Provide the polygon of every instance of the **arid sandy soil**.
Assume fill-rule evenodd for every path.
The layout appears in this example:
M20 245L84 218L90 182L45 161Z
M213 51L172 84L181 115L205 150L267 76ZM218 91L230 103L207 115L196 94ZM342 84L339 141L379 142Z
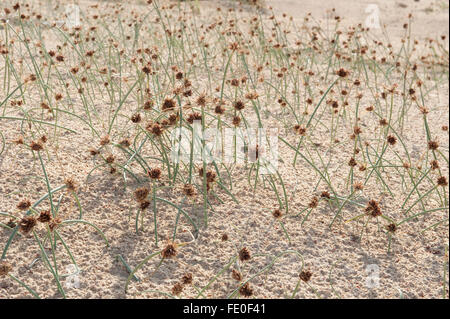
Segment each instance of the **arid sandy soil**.
M180 191L184 184L180 179L171 190L166 169L152 155L159 156L150 143L140 150L150 163L163 169L157 196L180 205L200 228L197 234L184 216L180 217L176 242L190 242L178 248L177 256L160 263L159 253L135 273L139 281L131 280L125 292L128 273L121 258L133 269L149 255L164 248L173 234L178 210L163 202L156 202L159 240L156 247L152 207L142 216L143 229L136 233L137 207L133 192L139 187L152 185L136 161L129 167L143 183L138 183L129 173L124 184L124 171L118 166L113 174L106 166L92 170L103 162L99 155L92 156L88 150L100 147L100 138L108 134L108 123L120 100L120 96L111 110L111 98L105 91L100 94L89 77L85 89L97 95L84 98L77 93L69 67L76 67L77 55L73 52L66 55L65 64L51 70L52 97L61 91L63 98L53 104L53 109L63 109L79 115L81 119L59 111L57 124L76 132L11 119L32 116L42 121L55 123L55 116L40 107L45 92L33 81L25 86L26 103L18 107L10 104L11 100L20 100L18 90L0 109L0 151L0 211L22 219L25 212L17 208L18 202L28 199L33 204L48 192L38 152L32 152L27 144L44 134L49 138L40 154L52 187L64 185L67 178L74 178L84 219L101 230L109 242L109 247L94 228L86 224L66 224L58 229L80 269L78 286L66 286L66 277L60 276L67 298L165 298L174 295L173 287L187 273L192 273L193 283L184 286L180 298L227 298L240 286L231 275L231 269L239 270L245 281L249 279L255 298L332 298L448 298L448 187L435 186L438 176L448 176L448 132L443 129L449 123L448 58L448 1L381 0L357 1L278 0L265 2L266 9L259 12L270 34L273 14L291 32L286 35L309 44L313 31L326 37L342 29L341 42L346 40L348 28L364 22L368 14L364 11L369 4L378 4L382 29L369 31L369 39L382 41L378 54L384 55L388 42L396 53L418 41L401 66L419 64L420 73L414 78L410 67L404 82L404 70L364 74L361 64L350 72L351 81L340 80L319 107L320 120L314 121L300 150L305 157L299 156L294 168L295 150L279 140L279 172L285 188L277 181L278 197L267 179L253 188L255 174L248 179L249 165L230 165L230 176L221 168L225 182L233 181L231 192L237 202L216 184L217 198L211 195L207 229L203 225L203 196L198 189L194 202ZM35 236L18 232L5 256L13 275L45 298L62 298L54 277L45 262ZM334 62L327 79L323 78L328 65L305 58L298 85L301 100L297 101L290 85L285 94L304 126L317 104L337 76L332 72L355 63ZM266 127L276 128L283 139L295 146L301 137L291 129L297 123L292 112L278 103L279 92L259 83L256 90L261 101L261 115ZM140 130L128 118L141 109L144 127L153 115L143 112L138 91L134 91L121 108L103 155L115 154L115 162L123 166L128 157L112 144L128 138L132 141ZM193 4L199 31L222 18L215 9L221 7L223 13L234 6L230 1L199 1L199 8ZM80 211L74 196L66 189L52 196L60 220L78 220ZM379 124L380 118L388 118L390 103L395 106L392 128L397 132L395 145L387 145L382 163L386 166L366 178L384 145L386 131ZM0 298L31 298L30 292L8 276L0 277ZM387 219L365 217L364 210L369 200L377 200L384 215L397 223L415 214L392 233L386 231ZM80 8L90 16L113 11L118 1L78 1ZM207 109L214 115L213 97L220 96L214 89L221 86L224 67L220 58L212 67L212 94L207 94ZM355 156L358 165L367 164L366 170L353 169L351 183L348 163L354 150L354 140L348 137L354 132L355 121L362 127L360 150ZM33 69L27 52L24 46L11 55L23 82ZM426 118L432 140L439 143L439 171L429 168L432 157L421 107L428 108ZM62 243L58 240L55 257L60 275L66 274L72 261ZM45 30L45 39L32 38L31 45L42 42L49 51L65 40L59 33ZM193 91L192 104L200 93L208 91L208 77L206 73L192 75ZM322 191L332 191L308 161L313 161L342 199L328 202L321 197ZM54 256L43 225L38 223L35 235L41 239L52 265ZM245 6L235 24L247 31L247 20L257 15L255 9ZM148 4L125 5L122 15L126 20L135 13L143 16ZM227 84L225 120L231 124L233 88ZM127 77L121 98L136 80L135 70L127 66L122 77ZM100 136L95 135L88 125L84 102L95 107L99 115L92 114L92 122ZM277 71L265 66L260 75L278 87ZM226 267L244 246L251 252L251 260L235 262ZM8 241L13 229L3 226L0 230L0 254ZM243 112L249 124L258 125L258 119L249 102ZM0 103L7 98L4 83L5 55L0 62L1 76ZM442 51L434 57L427 45L429 39L442 43ZM377 100L385 112L379 117L366 109ZM151 46L161 37L161 52L167 55L163 36L148 35ZM246 70L232 67L227 79L246 75ZM363 190L353 197L351 184L366 181ZM338 100L340 120L333 112L328 100ZM370 269L378 269L379 280L371 286ZM427 70L422 55L439 62ZM383 100L381 94L396 85L396 93ZM274 218L273 211L280 208L280 200L283 204L281 220ZM403 119L398 117L400 105L408 105ZM307 270L313 275L305 282L298 277ZM410 38L406 42L404 23L410 24ZM308 104L306 78L314 100ZM333 226L328 227L342 204L343 208ZM407 93L411 85L415 87L417 100ZM47 199L36 210L51 209ZM351 84L357 77L364 83L357 88ZM11 218L0 215L0 223L6 225ZM17 79L11 74L11 90L17 86ZM319 205L308 210L316 195ZM17 62L20 55L26 58L21 68ZM408 158L412 169L401 167ZM198 50L199 69L203 68L201 54ZM106 80L99 75L95 80L101 85ZM295 30L303 30L307 36L297 36ZM120 28L110 28L120 38ZM248 59L254 69L253 51ZM308 16L308 28L301 27ZM26 143L14 143L22 136ZM194 171L196 183L203 183ZM327 48L316 57L326 56ZM105 67L92 63L92 69ZM72 83L66 91L64 81ZM285 213L285 198L290 212ZM335 16L342 18L337 27ZM100 8L89 7L97 2ZM157 17L153 10L151 21ZM23 2L32 5L39 1Z

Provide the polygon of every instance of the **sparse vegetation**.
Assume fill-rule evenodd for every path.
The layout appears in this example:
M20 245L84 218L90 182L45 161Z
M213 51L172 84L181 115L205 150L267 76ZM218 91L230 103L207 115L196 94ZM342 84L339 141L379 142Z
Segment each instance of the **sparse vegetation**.
M448 91L449 69L448 39L442 35L422 42L411 37L414 16L405 17L402 40L392 43L386 30L375 33L361 25L345 27L335 10L329 11L334 23L325 27L308 13L302 20L279 14L262 1L230 2L206 5L196 1L137 1L129 6L116 1L80 1L80 26L64 25L64 2L28 1L2 1L0 32L0 196L0 279L16 285L21 293L39 297L71 297L64 282L69 275L64 266L74 264L79 274L86 270L91 249L102 256L98 261L103 268L109 257L123 297L209 298L214 297L322 298L334 295L345 298L345 291L336 292L336 275L344 262L332 262L323 274L303 253L309 246L298 240L299 232L315 232L323 222L328 236L353 236L360 246L367 237L369 250L381 247L386 258L395 258L404 243L413 239L425 250L430 232L446 247L440 273L442 287L427 296L448 298ZM206 149L213 139L190 138L197 131L231 129L236 135L229 139L233 155L223 161L225 146ZM286 272L288 284L266 295L257 290L268 282L269 273ZM277 130L276 140L246 139L243 145L238 142L245 129ZM201 261L213 265L207 270L190 265L185 256L197 256L208 247L219 256ZM54 290L28 278L31 267L39 267L38 274L51 274ZM188 134L189 150L179 162L173 157L182 153L178 143ZM257 230L251 227L245 215L257 209ZM265 159L274 148L278 154L276 170ZM195 145L215 156L209 161L195 152ZM151 284L158 272L167 274L163 283ZM273 251L265 251L266 245L278 245ZM248 244L249 235L260 239ZM0 288L0 299L9 290ZM223 142L225 136L213 136Z

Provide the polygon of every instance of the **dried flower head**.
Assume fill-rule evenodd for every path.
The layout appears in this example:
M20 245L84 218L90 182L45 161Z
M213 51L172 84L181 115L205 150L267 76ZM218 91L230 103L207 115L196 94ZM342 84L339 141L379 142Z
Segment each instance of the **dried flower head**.
M43 148L42 142L41 141L35 142L33 140L30 144L30 148L34 151L38 151L37 152L42 150Z
M161 170L158 168L154 168L149 171L148 172L149 177L153 179L160 179L161 175Z
M147 197L149 193L149 189L145 187L141 187L141 188L136 189L134 193L135 197L138 202L142 202L142 201L146 200Z
M115 159L114 155L110 154L106 156L105 161L110 164L114 162L115 160Z
M24 234L27 234L32 231L34 227L35 227L37 222L35 217L31 216L26 216L22 218L19 224L20 231Z
M50 230L53 231L61 224L61 219L57 217L58 218L52 218L48 225Z
M136 113L132 115L131 120L133 123L137 123L141 122L141 115L138 113Z
M182 284L178 283L176 283L172 288L172 293L173 295L177 295L181 294L181 293L183 289L184 288Z
M77 187L75 180L72 178L68 178L65 180L65 184L68 190L71 191L76 191Z
M8 263L5 261L0 261L0 277L6 276L12 270L12 266Z
M144 200L140 202L139 201L139 206L141 210L144 210L150 206L150 202L148 200Z
M100 145L104 146L105 145L106 145L110 143L110 139L109 135L106 135L102 137L100 141Z
M245 297L251 297L253 294L254 293L252 288L251 288L249 283L247 282L241 287L240 287L239 291L240 295L244 296Z
M21 210L27 210L31 205L31 204L30 200L26 199L21 201L17 204L17 208Z
M167 111L172 110L176 107L176 104L174 100L169 98L166 98L163 103L161 108L163 111Z
M357 163L355 159L353 158L351 158L348 163L348 164L350 167L354 167L357 166Z
M193 197L195 194L195 190L193 185L191 184L185 184L183 187L183 193L188 197Z
M231 273L231 277L235 280L237 281L241 281L243 277L242 276L240 272L234 269L233 269Z
M232 120L233 125L237 127L237 125L238 127L241 121L241 118L238 116L234 116Z
M374 200L369 200L369 201L365 209L365 212L369 215L373 217L376 217L382 215L381 209L380 208L379 203Z
M275 209L272 213L273 217L277 219L281 218L282 217L282 213L280 209Z
M349 73L350 72L342 68L340 68L336 73L338 76L343 78L348 76Z
M169 242L166 246L161 252L161 256L165 259L167 259L175 257L177 253L177 246L175 243Z
M392 223L390 225L389 223L386 227L389 232L394 233L397 229L397 228L396 224Z
M431 139L428 143L428 148L431 150L437 150L439 146L439 143L436 141L431 141Z
M218 105L216 105L214 112L217 114L224 114L225 110L225 108L220 104Z
M302 270L300 274L299 273L299 277L302 281L307 282L311 279L312 275L312 273L308 270Z
M10 219L7 223L6 226L7 226L12 229L16 227L17 226L15 221L14 219Z
M193 275L191 273L187 273L185 274L184 274L181 280L182 284L187 285L192 283L193 281Z
M439 169L440 165L439 167L439 162L436 160L432 160L430 163L432 171L433 170Z
M448 185L448 184L447 180L445 176L440 176L437 180L437 184L440 186L444 187Z
M152 134L156 136L161 136L163 132L163 130L161 126L157 123L154 124L149 127L147 127Z
M246 247L243 247L239 252L239 259L244 262L244 261L248 261L251 257L250 252Z
M308 205L308 207L312 209L317 207L319 202L318 199L317 195L316 197L315 195L311 200Z
M50 210L45 210L40 212L40 216L36 219L40 222L43 223L47 223L51 221L52 217Z
M245 107L245 106L244 102L239 100L240 101L236 101L233 103L233 107L237 110L240 111L244 109Z
M327 191L323 191L321 194L321 198L323 198L330 199L331 197L330 193Z
M383 118L384 119L380 119L379 122L380 126L387 126L388 125L388 121L387 120Z
M392 135L388 135L390 136L387 136L387 142L391 145L395 145L397 141L396 137Z
M126 148L130 146L131 144L130 140L126 139L122 140L119 142L120 145Z

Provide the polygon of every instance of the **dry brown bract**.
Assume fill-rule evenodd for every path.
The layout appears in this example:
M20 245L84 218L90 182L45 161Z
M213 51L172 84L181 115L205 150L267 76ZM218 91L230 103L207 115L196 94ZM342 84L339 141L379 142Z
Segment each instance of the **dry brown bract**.
M27 216L23 217L19 224L20 230L23 234L27 234L32 231L34 227L35 227L37 222L35 217L31 216Z
M33 151L41 151L43 148L43 146L41 142L33 142L35 141L31 142L30 147Z
M389 232L394 233L397 229L397 228L396 224L392 223L388 225L386 226L388 227L386 227Z
M145 187L143 187L135 190L134 194L137 201L140 202L145 201L149 193L149 189Z
M447 180L445 176L440 176L437 181L437 184L440 186L444 187L448 185L448 184Z
M173 295L177 295L181 294L181 291L182 293L184 287L183 286L182 284L178 283L176 283L172 288L172 293Z
M251 258L250 251L245 247L241 249L239 253L239 259L244 262L244 261L248 261Z
M381 208L380 210L379 203L374 200L370 200L368 203L366 209L365 207L365 212L370 215L370 216L375 217L382 215Z
M231 275L231 277L235 280L240 282L242 280L242 276L240 272L234 269L233 268Z
M31 202L28 200L22 200L22 201L18 203L17 208L21 210L26 210L31 206Z
M252 288L251 288L249 283L247 283L243 285L239 290L240 295L244 296L245 297L251 297L253 294L254 293Z
M8 263L5 261L0 261L0 277L6 276L12 270L12 266Z
M161 175L161 170L158 168L155 168L151 169L148 173L149 177L153 179L160 179Z
M38 221L42 223L46 223L51 221L52 217L50 210L40 211L40 215L37 219Z
M272 214L274 218L278 219L282 217L282 214L281 210L277 209L275 209Z
M169 259L175 257L177 253L177 247L175 243L169 243L161 252L161 256L165 259Z
M299 275L299 277L302 281L307 282L311 279L312 275L312 273L308 270L303 270Z
M181 282L185 285L191 284L193 281L193 277L191 273L187 273L185 274L184 274L181 280Z
M189 184L185 184L183 188L183 193L188 197L193 197L195 194L195 190L193 186L194 185Z

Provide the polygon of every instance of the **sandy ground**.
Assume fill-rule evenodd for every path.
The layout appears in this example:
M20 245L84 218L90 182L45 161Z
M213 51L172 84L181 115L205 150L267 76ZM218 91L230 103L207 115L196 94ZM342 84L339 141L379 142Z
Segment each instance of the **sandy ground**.
M90 131L84 126L80 134L62 133L58 144L53 143L47 148L52 160L45 163L53 187L63 184L65 178L73 176L80 185L78 193L84 212L84 218L103 230L110 243L108 248L98 234L85 224L63 227L60 231L82 271L79 276L80 286L65 289L68 298L163 298L186 271L192 273L195 287L204 287L244 245L252 253L252 259L240 266L245 279L272 262L275 257L284 253L267 272L251 280L256 298L288 298L295 289L302 266L313 273L308 285L301 283L296 298L442 298L443 279L448 282L448 256L444 253L448 244L448 223L421 234L421 230L449 215L447 210L415 219L401 227L393 238L391 252L387 254L387 236L381 233L376 222L370 221L361 239L362 221L351 223L338 222L331 230L327 226L337 210L322 202L302 226L300 219L290 218L283 219L291 241L287 240L280 225L273 220L272 211L279 206L275 194L261 185L255 191L247 184L245 167L236 167L232 173L234 178L233 193L239 201L239 205L225 195L221 196L224 203L214 200L214 212L210 212L208 229L201 229L195 242L180 248L176 259L166 261L155 273L159 259L153 259L138 272L139 282L132 281L128 292L124 291L128 272L116 257L120 254L132 268L152 252L164 247L167 238L172 236L177 210L167 205L158 204L159 247L155 247L152 217L150 211L145 217L145 228L137 235L135 231L136 204L132 193L136 186L130 181L126 190L120 175L109 174L106 170L95 170L88 180L86 178L95 165L88 151L92 145ZM402 26L411 12L414 17L412 36L420 40L448 35L448 3L441 1L392 1L388 0L348 1L279 0L266 2L279 14L286 12L300 22L309 11L321 26L333 25L332 8L342 17L344 26L364 22L366 5L374 3L380 7L380 17L394 46L405 33ZM0 129L8 142L0 158L0 211L18 214L16 204L25 197L34 202L47 192L39 162L30 151L12 143L20 127L16 122L0 121ZM39 258L39 248L31 235L16 237L8 251L7 260L13 267L13 273L45 298L61 298L51 274ZM296 167L280 164L280 173L285 181L291 212L299 212L307 206L313 195L321 193L323 185L316 189L317 174L301 159ZM427 105L434 106L428 117L431 129L448 158L448 135L440 129L448 123L448 84L427 97ZM398 196L393 198L382 192L378 184L371 182L365 187L363 198L378 198L384 210L394 219L403 216L400 207L404 197L400 177L393 172L386 177ZM414 161L419 160L426 149L422 117L417 110L408 115L403 136ZM344 146L335 148L330 168L336 187L344 189L348 171L341 169L343 163L349 161ZM228 270L204 292L204 297L225 298L237 287ZM28 298L30 293L8 278L0 278L0 298ZM64 196L61 202L61 218L72 219L77 217L77 206L71 196ZM325 128L318 128L311 139L321 145L317 148L324 153L330 142ZM202 218L201 199L194 205L186 202L183 206L200 225ZM379 270L379 286L371 288L367 286L368 271L374 264ZM178 241L191 241L189 224L184 220L179 226ZM60 246L57 255L63 261L59 266L61 273L65 272L71 260ZM377 135L377 129L369 127L374 119L365 113L360 116L368 127L365 135ZM344 219L355 217L362 208L350 204L343 212ZM291 163L294 155L285 145L279 144L284 163ZM337 134L337 139L347 139L352 126L346 124ZM2 250L10 235L10 230L0 229L0 246ZM197 291L189 285L180 296L184 298L196 297ZM179 193L160 194L178 204L183 199ZM207 15L212 4L201 0L202 15ZM437 207L438 199L429 197L427 205ZM442 168L448 176L448 167L442 161ZM290 141L295 141L295 136L287 135ZM221 240L224 234L228 235L228 241ZM355 180L364 176L356 172ZM362 99L362 105L371 101Z

